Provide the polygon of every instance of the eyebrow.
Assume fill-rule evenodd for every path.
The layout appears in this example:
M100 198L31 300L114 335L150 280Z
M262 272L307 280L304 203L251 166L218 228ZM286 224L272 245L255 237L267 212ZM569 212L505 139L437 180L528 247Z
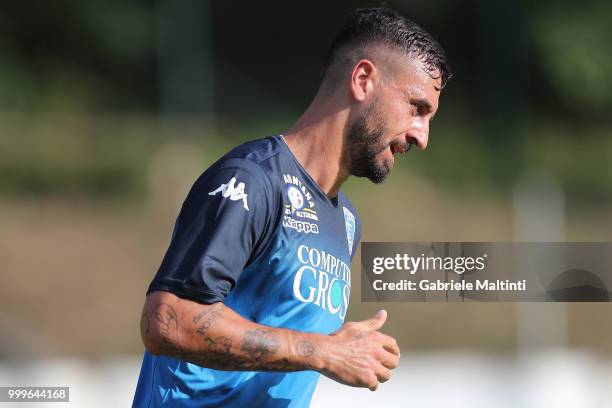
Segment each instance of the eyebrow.
M416 98L412 98L408 101L412 104L415 105L419 108L423 108L427 110L428 113L433 111L433 108L431 104L427 99ZM432 120L435 116L435 112L431 117Z

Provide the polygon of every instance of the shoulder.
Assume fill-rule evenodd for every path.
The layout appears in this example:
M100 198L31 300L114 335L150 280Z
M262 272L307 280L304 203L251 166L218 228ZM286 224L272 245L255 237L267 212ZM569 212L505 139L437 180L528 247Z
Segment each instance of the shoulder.
M247 160L259 165L261 165L267 161L272 160L280 154L282 150L282 141L279 136L272 136L264 138L249 141L238 146L233 149L220 159L224 160L236 158Z
M244 207L265 208L267 212L274 213L278 205L276 197L278 197L278 176L274 176L278 171L279 166L277 157L282 150L279 145L280 137L268 137L268 138L253 140L236 147L224 155L204 171L193 184L185 202L197 207L208 201L210 196L228 198L234 201L239 198L245 201ZM223 201L217 200L220 205Z
M255 181L259 184L264 184L266 188L274 189L273 175L278 169L278 157L282 151L282 141L278 135L250 141L236 147L223 156L208 169L204 172L203 176L213 174L223 170L232 169Z

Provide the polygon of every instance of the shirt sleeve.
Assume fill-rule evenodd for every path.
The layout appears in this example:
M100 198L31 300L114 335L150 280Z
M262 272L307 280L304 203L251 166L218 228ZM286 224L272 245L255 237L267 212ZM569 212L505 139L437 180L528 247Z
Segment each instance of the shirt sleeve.
M223 300L235 286L241 272L261 251L269 239L273 212L272 187L269 178L257 164L245 159L229 159L208 169L194 184L183 205L176 222L171 242L160 267L147 292L162 290L171 292L181 297L208 304Z

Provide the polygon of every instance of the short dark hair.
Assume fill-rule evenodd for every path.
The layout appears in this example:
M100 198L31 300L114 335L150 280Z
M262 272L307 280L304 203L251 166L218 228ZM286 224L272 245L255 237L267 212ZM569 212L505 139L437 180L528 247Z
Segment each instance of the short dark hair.
M342 63L341 59L351 58L347 54L356 49L362 49L371 44L384 44L402 51L407 54L413 54L422 61L427 71L433 76L436 71L440 74L433 78L441 78L442 89L452 76L450 65L447 61L446 53L437 41L426 31L412 21L404 17L395 11L385 7L378 7L374 8L358 8L351 12L345 24L335 36L322 68L322 79L334 64ZM357 61L349 61L353 63Z

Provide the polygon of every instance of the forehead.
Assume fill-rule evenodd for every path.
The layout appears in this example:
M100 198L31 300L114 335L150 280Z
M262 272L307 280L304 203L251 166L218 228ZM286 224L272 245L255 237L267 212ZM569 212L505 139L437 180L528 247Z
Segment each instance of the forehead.
M439 72L432 72L428 71L423 63L419 58L408 55L398 55L395 53L384 60L385 69L383 69L384 82L404 93L411 98L426 98L430 99L432 104L437 104L441 86L441 80Z

